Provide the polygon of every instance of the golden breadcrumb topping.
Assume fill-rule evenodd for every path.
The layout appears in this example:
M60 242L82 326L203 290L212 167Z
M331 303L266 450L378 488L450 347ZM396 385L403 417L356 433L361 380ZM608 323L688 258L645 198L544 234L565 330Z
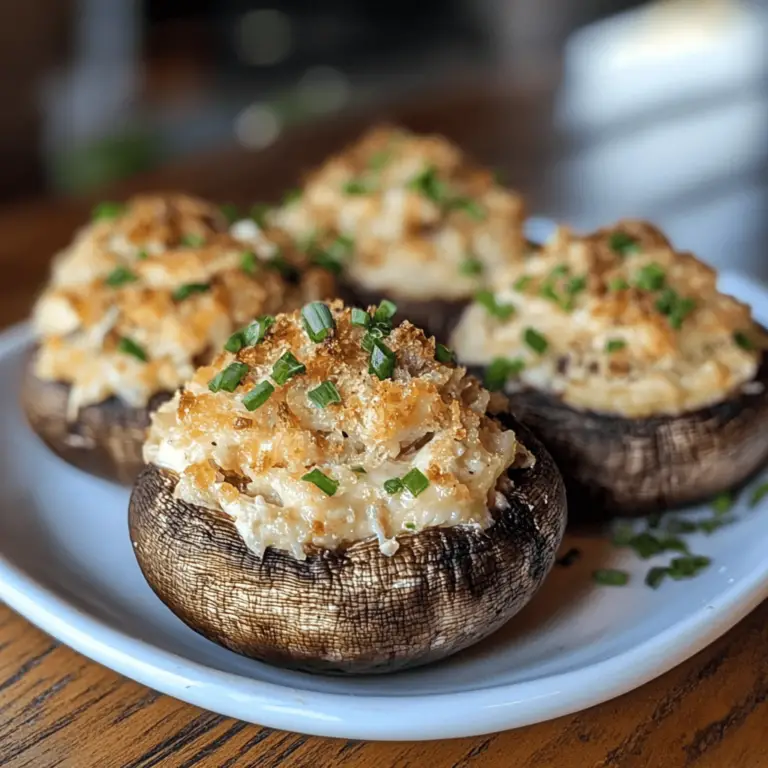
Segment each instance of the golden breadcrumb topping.
M507 386L511 390L524 386L551 391L573 407L634 417L680 413L716 403L755 379L765 347L764 332L753 321L749 307L717 291L715 271L688 253L676 252L662 233L648 223L630 220L581 238L562 227L539 252L508 269L496 292L483 294L465 311L451 341L462 363L487 365L487 383L493 387Z
M492 172L474 165L453 145L441 136L417 135L398 128L376 128L344 152L331 158L309 176L303 189L270 215L272 220L322 260L333 259L346 271L350 280L368 290L413 299L461 299L471 297L474 291L492 281L492 275L500 268L521 258L526 248L523 232L525 210L522 198L495 183Z
M200 368L178 395L155 412L144 452L146 461L179 473L176 497L230 514L248 547L260 556L269 545L303 558L308 546L331 549L375 535L385 555L397 551L396 535L436 526L471 525L485 527L493 522L488 508L501 475L512 465L529 466L533 459L512 432L487 414L490 394L461 367L435 359L446 351L407 321L395 327L372 308L353 312L337 300L328 306L313 304L299 312L259 321L227 345L238 352L223 352L211 365ZM306 318L308 311L314 323L322 315L327 333L322 341ZM359 324L364 314L368 328Z
M78 233L73 243L55 258L51 280L34 308L34 325L40 341L34 371L41 378L70 384L69 416L75 418L80 407L117 395L131 406L144 407L154 393L174 390L192 375L197 365L221 347L233 330L259 314L294 308L312 298L324 298L334 293L334 281L327 272L311 268L298 283L285 277L301 259L283 233L262 232L253 222L238 222L229 233L227 221L215 205L183 195L138 196L124 205L104 204L95 212L95 220Z

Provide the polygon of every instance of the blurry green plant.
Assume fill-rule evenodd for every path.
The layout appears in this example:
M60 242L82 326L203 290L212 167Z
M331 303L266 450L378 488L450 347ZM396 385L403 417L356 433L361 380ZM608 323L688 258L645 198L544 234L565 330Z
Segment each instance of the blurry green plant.
M105 136L58 152L51 159L51 180L54 187L59 191L67 193L83 193L149 169L156 165L162 157L161 143L158 137L137 130Z

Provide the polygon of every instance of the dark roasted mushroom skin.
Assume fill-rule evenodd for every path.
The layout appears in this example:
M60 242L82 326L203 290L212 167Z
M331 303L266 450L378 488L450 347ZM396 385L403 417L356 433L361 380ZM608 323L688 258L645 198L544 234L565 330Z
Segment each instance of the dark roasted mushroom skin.
M246 548L229 517L173 498L177 475L150 464L137 480L130 502L129 520L131 536L138 562L150 586L177 616L202 635L238 653L272 663L315 672L346 673L384 673L433 662L481 640L504 624L530 600L553 565L566 521L565 491L559 474L547 451L522 428L520 438L536 457L535 467L511 471L494 507L496 522L485 531L469 527L435 528L397 538L401 546L391 558L382 554L376 540L366 540L339 551L315 551L302 561L270 547L261 559Z
M589 522L617 515L630 516L662 511L701 502L743 483L768 461L768 355L764 354L755 380L735 394L714 405L679 415L635 419L574 409L552 394L529 389L510 394L511 408L516 417L533 430L550 452L563 474L568 492L570 520Z
M139 408L131 407L116 397L81 408L75 420L70 422L67 417L67 405L70 388L68 384L40 379L34 373L31 358L26 367L21 397L22 407L30 426L54 453L70 464L90 474L124 485L132 485L143 467L142 448L150 421L149 414L163 402L172 397L171 393L160 393L153 396L146 407Z

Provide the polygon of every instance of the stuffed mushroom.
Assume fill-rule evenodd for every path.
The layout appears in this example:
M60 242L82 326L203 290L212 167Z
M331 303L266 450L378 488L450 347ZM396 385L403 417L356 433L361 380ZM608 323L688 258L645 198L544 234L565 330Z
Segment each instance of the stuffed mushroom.
M768 370L765 331L753 321L749 307L718 291L715 271L687 253L676 252L661 232L644 222L628 221L580 238L561 228L534 257L509 269L497 291L485 294L465 312L451 340L462 363L484 367L487 386L509 392L514 413L542 439L561 468L568 487L573 519L655 512L704 500L739 484L761 467L768 457Z
M311 173L302 189L288 196L284 204L268 215L271 222L289 232L317 263L334 267L342 273L348 296L364 305L389 297L398 303L402 315L443 341L464 306L476 292L493 283L493 275L505 265L521 258L527 247L523 232L525 207L521 197L496 183L492 171L475 166L450 142L439 136L415 134L389 127L376 129Z
M291 266L289 243L278 244L252 223L239 223L239 238L229 232L229 223L217 206L185 195L139 196L125 205L104 203L96 209L93 222L79 232L71 246L55 258L51 280L36 304L33 319L38 344L29 362L22 397L27 417L36 432L63 459L94 474L131 484L141 468L141 448L149 421L149 411L169 396L241 326L256 315L301 306L306 300L334 294L334 279L326 272L313 268L299 278Z
M208 366L200 368L182 390L154 413L145 449L146 468L137 480L130 502L129 526L138 563L153 590L188 626L225 647L251 657L306 670L357 673L388 672L441 659L487 636L514 615L535 593L553 563L566 521L565 493L559 473L541 445L505 411L506 399L492 396L439 346L407 321L393 328L390 303L371 310L347 309L339 302L310 304L300 312L258 320L251 332Z

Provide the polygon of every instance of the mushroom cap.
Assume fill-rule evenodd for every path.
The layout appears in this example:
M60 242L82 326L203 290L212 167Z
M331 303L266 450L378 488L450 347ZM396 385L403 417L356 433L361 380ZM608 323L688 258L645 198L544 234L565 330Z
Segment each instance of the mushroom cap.
M341 551L312 551L304 561L270 547L261 559L247 549L230 519L222 513L173 499L177 475L150 464L138 478L130 501L129 524L136 557L149 585L177 616L202 635L238 653L277 664L310 671L346 673L384 673L437 661L481 640L505 623L532 598L552 566L567 521L563 481L549 454L530 433L506 415L498 418L520 433L521 440L537 459L533 467L508 471L494 496L494 524L486 530L465 526L438 528L398 537L399 547L394 556L383 555L375 538L358 542Z
M568 492L571 521L586 521L617 515L639 515L663 511L703 501L744 482L768 461L768 354L764 353L755 379L727 398L710 406L678 415L634 419L573 408L554 395L529 388L510 395L511 410L547 447L563 473Z
M21 404L30 425L35 432L55 454L70 464L93 475L125 485L132 485L144 465L142 447L150 421L149 414L173 395L169 392L156 393L145 407L133 407L114 396L102 402L81 407L75 420L69 420L67 414L70 384L44 380L35 375L33 357L29 357L26 365L21 396Z

